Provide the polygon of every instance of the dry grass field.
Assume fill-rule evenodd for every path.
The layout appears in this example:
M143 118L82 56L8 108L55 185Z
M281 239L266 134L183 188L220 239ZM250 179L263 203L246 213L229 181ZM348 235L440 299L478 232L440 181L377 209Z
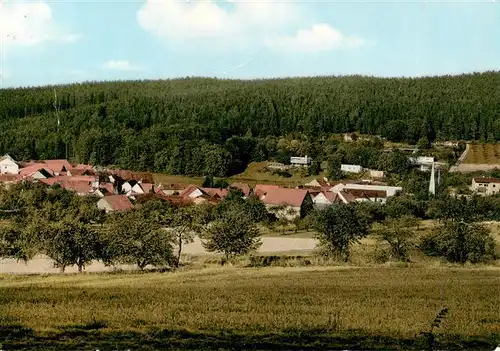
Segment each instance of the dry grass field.
M465 164L479 164L500 165L500 144L469 144L470 149L464 161Z
M45 276L4 276L0 278L0 348L9 349L113 349L125 350L166 349L245 349L278 350L354 348L359 349L422 349L426 339L419 333L428 331L435 316L442 308L448 308L448 314L437 331L437 344L448 349L493 349L500 340L500 300L497 295L500 284L500 270L496 268L383 268L298 267L253 269L223 268L192 272L133 274L100 274Z

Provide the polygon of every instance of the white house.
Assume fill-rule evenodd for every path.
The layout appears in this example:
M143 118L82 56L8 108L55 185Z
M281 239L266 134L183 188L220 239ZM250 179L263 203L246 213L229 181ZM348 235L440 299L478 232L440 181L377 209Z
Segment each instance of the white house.
M417 166L419 167L421 171L430 171L432 167L433 163L435 163L435 161L434 157L418 156L420 157L408 157L408 159L412 165Z
M336 203L342 202L337 193L329 192L322 191L315 196L313 197L313 201L314 207L318 209L322 209Z
M293 166L306 167L310 165L312 161L312 159L306 155L305 157L292 157L290 158L290 162Z
M378 191L386 191L386 198L392 197L398 192L402 192L402 187L393 186L379 185L366 184L352 183L340 183L331 188L330 191L333 192L338 193L342 191L351 189L354 190Z
M476 177L472 179L471 190L475 192L487 195L492 195L498 193L500 190L500 179L496 178L486 177Z
M353 173L360 173L363 171L363 167L359 165L343 164L341 164L341 170L342 172Z
M19 166L15 160L11 158L7 153L6 155L0 158L0 174L18 174L19 172Z
M383 171L375 170L370 170L369 174L371 178L382 178L384 177L384 173Z

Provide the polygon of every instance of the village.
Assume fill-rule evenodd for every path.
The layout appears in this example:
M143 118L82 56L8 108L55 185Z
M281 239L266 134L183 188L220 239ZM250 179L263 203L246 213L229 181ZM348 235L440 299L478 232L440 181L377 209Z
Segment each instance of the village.
M363 172L368 175L368 179L330 181L325 177L318 177L294 188L289 188L271 184L257 184L253 187L246 183L236 182L232 183L226 188L213 188L181 183L167 184L155 183L151 173L112 169L84 164L73 164L64 159L55 160L17 161L8 155L0 157L0 183L7 185L22 182L34 182L49 186L57 186L72 191L81 196L95 196L100 198L97 202L97 207L108 213L126 211L134 208L134 203L138 198L147 197L163 199L174 205L216 204L225 198L233 188L241 191L244 197L256 196L264 203L269 212L275 213L278 218L284 217L290 221L301 216L301 209L309 203L319 210L337 203L370 202L385 204L388 199L403 191L403 187L387 185L384 181L384 172L376 170L367 170L358 165L342 164L340 170L346 174L359 174ZM409 157L410 161L418 170L431 173L429 180L429 193L435 193L436 184L441 181L441 168L436 169L440 172L435 173L436 162L433 157ZM474 177L470 188L474 193L486 195L497 194L500 190L500 179L489 177ZM311 157L291 157L290 167L308 167L311 163ZM275 163L270 167L284 167Z

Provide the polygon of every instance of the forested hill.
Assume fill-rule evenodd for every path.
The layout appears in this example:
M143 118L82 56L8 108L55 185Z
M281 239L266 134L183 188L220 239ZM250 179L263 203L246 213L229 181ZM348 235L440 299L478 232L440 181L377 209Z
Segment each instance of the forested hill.
M200 171L186 171L186 165L174 165L184 157L189 157L191 163L196 164L208 157L221 158L228 152L235 158L234 145L228 145L227 139L233 136L246 136L254 158L264 158L273 152L266 143L274 136L302 133L314 141L323 134L356 131L369 134L381 134L395 141L404 140L415 143L421 137L445 139L475 139L500 140L500 72L488 72L479 74L423 78L329 77L244 81L195 78L160 81L144 81L89 83L52 87L9 89L0 89L0 153L9 153L20 159L51 158L67 157L77 161L116 165L133 169L166 171L172 173L204 173ZM57 93L57 112L53 102Z

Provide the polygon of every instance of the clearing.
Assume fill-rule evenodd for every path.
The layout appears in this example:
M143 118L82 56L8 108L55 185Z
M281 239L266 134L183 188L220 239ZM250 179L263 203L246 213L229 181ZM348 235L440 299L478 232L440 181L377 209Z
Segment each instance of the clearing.
M37 349L41 350L96 349L134 350L163 349L243 350L248 349L272 350L377 349L426 349L426 338L419 333L428 331L436 315L446 307L448 312L436 332L437 349L493 350L500 341L500 327L498 289L500 282L500 270L494 267L474 268L410 268L380 267L374 268L320 267L241 269L227 267L194 272L36 276L0 276L0 344L5 349Z
M469 144L469 150L466 157L464 161L465 164L477 164L500 165L500 144Z

